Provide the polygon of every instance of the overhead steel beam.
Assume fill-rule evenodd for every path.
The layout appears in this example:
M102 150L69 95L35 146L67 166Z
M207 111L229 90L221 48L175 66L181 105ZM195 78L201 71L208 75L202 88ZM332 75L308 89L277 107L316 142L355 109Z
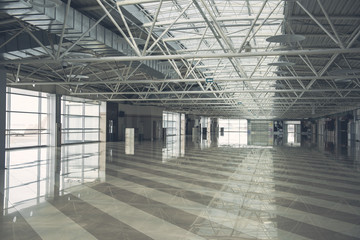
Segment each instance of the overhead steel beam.
M118 93L112 92L88 92L76 93L72 93L72 95L93 95L100 94L107 95L111 94L118 95L147 95L154 94L152 95L174 94L200 94L223 93L283 93L304 92L304 89L275 89L247 90L235 89L233 90L227 89L225 90L202 91L172 91L152 92L148 91L144 92L116 92ZM329 88L325 89L311 89L305 91L307 92L338 92L349 91L349 89ZM351 89L352 92L360 92L360 88L355 88L357 89Z
M176 37L166 38L165 37L164 42L169 43L179 41L188 41L202 39L202 38L207 39L214 39L214 36L209 35L205 35L203 38L201 35L188 34L190 35L182 37ZM326 35L324 34L315 34L298 33L307 37L323 37ZM235 38L242 38L246 36L246 34L229 34L228 36L230 39ZM257 34L256 37L263 38L269 37L269 35L261 34ZM352 36L349 34L342 34L343 37L347 37ZM177 50L177 52L180 52L188 49L179 49L181 50ZM316 47L312 46L310 47L314 48ZM257 49L255 46L253 49ZM208 49L208 51L210 50L214 50L212 49Z
M135 56L122 56L110 57L88 58L65 58L61 61L80 62L113 62L143 61L147 61L177 59L207 59L230 58L243 58L267 56L282 56L305 55L320 55L343 54L353 54L360 53L360 48L348 48L344 49L336 48L328 48L330 49L307 50L278 51L269 52L269 51L250 52L232 53L201 54L190 54L168 55ZM5 60L0 61L0 65L12 64L25 63L29 64L31 63L36 64L41 63L59 63L61 60L45 59L25 59L23 60Z
M295 2L305 11L318 26L337 44L340 45L337 39L322 25L324 24L322 24L310 13L308 9L307 9L298 1Z
M360 26L358 26L352 34L352 37L348 39L346 44L347 44L345 49L349 49L349 51L356 40L357 40L360 35ZM334 53L331 57L330 59L322 69L317 75L319 76L323 76L324 75L335 60L340 54L338 53ZM310 81L310 82L306 87L306 89L310 89L312 86L317 80L317 78L315 78ZM309 90L306 90L299 95L298 98L299 100L303 95L304 93L308 91ZM291 104L287 109L288 111L291 107ZM285 110L284 115L286 112ZM344 49L343 47L342 49Z
M229 17L224 17L218 16L220 17L216 17L216 21L221 22L232 21L230 22L237 21L253 21L255 17L251 16L243 16L239 17L235 16ZM176 24L200 23L203 23L203 19L201 18L193 18L189 19L186 19L178 20ZM343 15L345 16L333 16L329 17L332 19L341 20L360 20L360 16L347 16ZM287 18L287 20L308 20L312 19L308 16L295 16ZM155 26L162 26L171 24L171 21L167 20L163 21L159 21L155 22ZM270 20L282 20L284 19L284 15L278 15L280 16L275 15L277 16L272 16L267 19ZM315 18L319 20L327 20L327 18L323 16L317 16L316 14ZM150 27L152 23L145 23L141 26L146 27ZM266 19L263 17L259 17L260 21Z
M221 17L217 17L216 16L215 21L219 22L232 21L230 22L237 21L253 21L254 19L254 17L250 16L244 16L238 17L234 16L230 17L223 17L219 16ZM198 23L202 23L205 21L201 18L192 18L190 19L184 19L180 20L175 24L181 24ZM155 24L155 26L162 26L171 24L171 22L170 20L167 20L163 21L157 21ZM282 15L278 16L274 16L267 19L271 20L281 20L285 17ZM150 27L151 25L151 23L146 23L141 26L145 27ZM258 19L260 20L264 20L266 18L262 17ZM210 20L208 21L213 22L214 20Z
M252 103L253 98L240 98L242 97L236 98L202 98L196 97L194 98L163 98L151 99L147 98L143 99L125 99L127 98L119 99L114 98L112 99L104 99L105 101L132 102L151 102L166 101L166 103L177 102L182 101L186 102L191 101L195 102L202 101L217 101L230 100L234 100L238 102L244 102L249 101L249 103ZM325 101L329 99L329 97L305 97L300 99L302 100L300 101L307 100L311 100L306 102L304 103L313 103L314 100L319 101ZM269 100L267 99L276 100L295 100L298 98L296 97L268 97L270 98L262 97L257 98L260 100ZM331 99L338 100L342 100L346 101L351 100L356 100L360 99L360 95L357 97L331 97ZM285 103L281 102L274 102L271 104L286 104L286 101Z
M129 80L107 80L105 79L101 81L73 81L68 82L50 81L43 82L41 81L35 83L41 85L61 85L68 84L73 85L96 84L141 84L164 83L191 83L199 81L200 82L206 82L206 78L198 78L196 79L163 79L149 80L145 79ZM240 82L245 81L249 82L268 81L280 81L289 80L294 81L303 80L310 80L316 78L317 80L321 80L348 79L349 77L354 78L360 78L360 75L340 75L338 76L318 76L320 77L312 76L303 76L299 77L295 76L287 76L265 77L238 78L214 78L214 82ZM34 82L15 82L13 83L8 83L8 85L17 86L21 86L32 85ZM117 77L113 79L118 79Z
M116 0L116 5L119 6L133 5L137 4L152 3L160 1L158 0L118 0L117 2ZM163 0L164 2L167 1L173 1L171 0Z
M66 4L60 1L60 5L55 8L45 10L41 7L31 5L28 1L15 0L13 1L0 2L0 10L18 19L17 21L24 22L54 34L61 36L64 28L63 38L72 41L76 41L79 37L83 38L82 41L78 42L80 47L88 48L92 51L99 53L100 55L106 52L118 53L118 55L130 55L135 54L133 50L124 39L114 32L97 23L96 20L91 19L72 7L69 8L68 17L65 21ZM158 63L144 61L146 62L142 62L142 70L158 77L163 77L171 68ZM89 32L83 37L84 32ZM94 24L96 27L92 28Z

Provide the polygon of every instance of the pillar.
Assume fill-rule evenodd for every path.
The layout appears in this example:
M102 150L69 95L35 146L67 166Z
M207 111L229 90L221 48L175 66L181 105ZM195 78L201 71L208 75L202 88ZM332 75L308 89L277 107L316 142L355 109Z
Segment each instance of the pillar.
M51 95L50 100L50 107L49 111L50 115L50 146L59 147L61 146L61 95L55 94L57 95Z
M5 168L5 138L6 118L6 75L5 70L3 66L0 66L0 170Z

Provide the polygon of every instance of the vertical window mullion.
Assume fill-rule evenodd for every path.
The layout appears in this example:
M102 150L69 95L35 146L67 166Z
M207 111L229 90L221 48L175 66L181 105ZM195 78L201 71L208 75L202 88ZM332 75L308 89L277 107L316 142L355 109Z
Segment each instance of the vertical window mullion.
M98 114L98 126L97 124L98 131L98 135L97 133L98 136L97 138L99 142L100 140L100 103L98 106L98 112L97 110Z
M86 132L85 127L85 104L87 103L83 102L82 105L82 142L85 142L85 130Z
M38 117L38 127L37 131L38 135L38 146L42 145L41 144L41 116L42 108L41 103L42 105L41 96L40 98L41 94L39 91L38 96L38 109L37 113Z
M6 142L7 148L8 148L12 147L10 145L10 135L11 131L10 127L11 117L11 88L8 88L7 99L8 111L7 118L6 127L8 134L6 138Z

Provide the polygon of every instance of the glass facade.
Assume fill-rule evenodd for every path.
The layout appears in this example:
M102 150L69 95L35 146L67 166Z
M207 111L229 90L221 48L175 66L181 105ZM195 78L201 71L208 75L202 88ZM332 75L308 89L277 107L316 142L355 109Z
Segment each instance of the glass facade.
M163 114L163 125L164 133L166 136L165 142L165 146L162 150L162 158L163 162L165 162L178 157L184 155L185 151L185 135L184 137L185 131L185 114L182 114L174 112L170 112L164 111Z
M18 150L7 151L5 159L8 167L5 171L5 186L3 194L8 201L4 202L5 213L8 214L14 211L29 207L46 201L46 199L51 198L68 188L88 182L100 181L104 174L102 172L105 168L105 156L100 153L100 143L91 143L93 144L71 145L63 146L59 152L54 148L31 148Z
M247 132L248 128L247 120L245 119L219 119L219 127L220 129L223 128L223 131L228 132Z
M95 101L71 97L67 96L62 96L62 107L61 111L62 115L62 144L71 143L99 141L100 127L100 103Z
M219 140L219 146L231 146L235 147L236 146L247 145L248 143L248 121L245 119L219 119L219 129L220 133Z
M266 146L272 146L274 141L273 132L274 127L274 123L273 121L259 120L251 120L248 127L249 131L248 140L249 145Z
M51 130L50 123L50 117L56 113L51 111L51 98L52 94L13 88L8 87L6 93L6 133L5 137L6 143L6 149L46 146L50 146L50 133L56 129ZM99 141L100 137L100 103L90 100L69 97L63 96L61 102L62 140L62 144Z
M163 128L166 129L166 136L175 136L180 135L180 126L181 128L180 121L180 117L181 115L179 113L171 112L164 111L163 114Z
M49 145L49 94L32 91L13 88L7 88L6 97L7 97L6 118L6 148L16 148L27 147L44 146Z

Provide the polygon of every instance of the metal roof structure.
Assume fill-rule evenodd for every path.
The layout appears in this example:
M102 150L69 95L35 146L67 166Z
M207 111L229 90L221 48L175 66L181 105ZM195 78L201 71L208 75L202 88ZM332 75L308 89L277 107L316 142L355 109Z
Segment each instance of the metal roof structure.
M0 52L3 56L0 64L7 69L7 86L26 88L115 102L166 107L170 110L199 115L246 118L251 119L297 119L321 116L360 107L360 60L358 56L360 51L360 0L301 0L297 1L271 0L60 0L0 0Z

